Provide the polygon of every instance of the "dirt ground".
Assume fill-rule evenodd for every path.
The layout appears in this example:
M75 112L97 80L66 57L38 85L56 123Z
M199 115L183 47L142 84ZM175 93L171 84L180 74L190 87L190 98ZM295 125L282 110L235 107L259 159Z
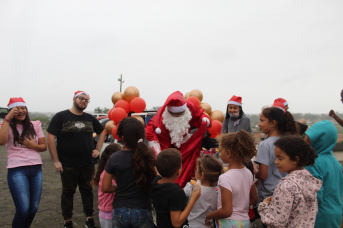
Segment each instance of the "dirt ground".
M43 162L43 189L39 208L31 227L35 228L36 227L63 228L63 220L60 203L62 189L61 185L60 174L56 173L51 159L49 151L47 151L40 154ZM7 184L7 171L6 167L7 159L7 151L5 146L0 146L0 228L10 228L11 226L15 211L15 207ZM85 217L82 208L81 196L77 188L77 191L74 196L74 211L73 219L74 227L85 227ZM98 209L97 188L93 187L94 201L94 217L97 227L100 227L98 216Z

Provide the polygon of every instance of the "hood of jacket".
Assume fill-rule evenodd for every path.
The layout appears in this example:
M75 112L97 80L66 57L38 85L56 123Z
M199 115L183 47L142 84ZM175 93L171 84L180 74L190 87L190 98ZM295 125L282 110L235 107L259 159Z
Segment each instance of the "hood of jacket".
M322 181L312 176L312 175L308 170L304 169L300 170L295 170L290 173L283 178L282 179L286 181L286 180L294 182L301 190L306 200L307 199L308 200L317 198L317 194L316 194L320 189L322 185Z
M336 128L333 123L327 120L325 120L316 123L309 128L305 133L310 139L311 141L311 146L316 150L317 154L332 153L332 148L336 145L337 141L338 133Z

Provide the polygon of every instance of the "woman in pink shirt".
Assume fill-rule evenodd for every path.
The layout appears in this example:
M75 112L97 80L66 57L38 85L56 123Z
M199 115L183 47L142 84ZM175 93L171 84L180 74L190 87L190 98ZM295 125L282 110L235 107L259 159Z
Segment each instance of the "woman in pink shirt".
M11 98L8 107L9 111L3 122L0 122L0 145L6 145L8 153L8 158L7 162L8 174L7 176L8 184L16 209L15 215L12 224L12 228L29 228L37 211L41 196L42 188L42 161L39 152L46 151L47 147L40 121L30 121L26 104L24 100L20 97L18 98Z
M119 144L113 143L106 147L101 156L95 176L93 182L94 185L98 186L98 199L99 217L100 223L102 228L112 228L112 219L113 201L115 193L106 193L102 192L102 183L105 172L105 167L110 156L114 153L121 150L122 148ZM115 185L116 183L113 179L111 184Z

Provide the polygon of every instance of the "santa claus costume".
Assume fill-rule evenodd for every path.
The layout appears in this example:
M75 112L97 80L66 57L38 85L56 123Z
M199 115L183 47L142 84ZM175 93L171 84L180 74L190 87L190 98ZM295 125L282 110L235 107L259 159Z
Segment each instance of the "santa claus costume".
M211 124L209 117L201 110L192 103L186 100L181 92L177 91L169 96L163 106L159 108L155 116L154 115L146 126L146 137L149 142L149 145L158 153L163 150L169 148L176 148L182 153L182 171L180 176L175 181L183 188L189 180L194 176L196 161L200 154L202 139L208 128ZM198 129L192 136L190 133L190 126L189 124Z

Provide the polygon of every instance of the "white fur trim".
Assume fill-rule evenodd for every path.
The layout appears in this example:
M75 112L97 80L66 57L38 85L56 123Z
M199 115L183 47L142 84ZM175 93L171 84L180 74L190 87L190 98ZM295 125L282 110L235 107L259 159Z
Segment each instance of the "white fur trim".
M26 103L22 102L17 102L10 104L8 107L8 109L10 109L16 106L23 106L27 107Z
M202 118L202 122L207 122L207 128L209 126L210 122L210 120L208 118L204 117Z
M179 113L185 111L186 107L187 107L187 103L186 103L182 106L167 106L168 110L173 113Z
M161 129L159 127L155 129L155 133L157 134L161 134Z
M234 101L228 101L227 105L228 103L228 105L230 104L239 105L237 106L242 106L242 104Z
M75 98L80 95L83 94L87 95L89 98L89 94L83 91L78 93L75 95Z
M286 106L289 104L289 103L287 101L283 103L285 107Z
M285 109L281 108L283 107L276 106L272 106L278 108L284 111L285 113Z

